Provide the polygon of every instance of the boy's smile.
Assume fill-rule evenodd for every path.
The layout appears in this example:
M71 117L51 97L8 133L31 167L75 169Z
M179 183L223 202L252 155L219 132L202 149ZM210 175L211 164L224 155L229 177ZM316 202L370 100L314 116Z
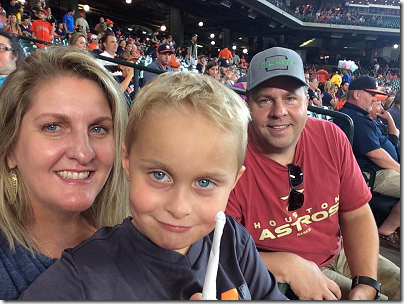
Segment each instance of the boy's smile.
M151 110L142 121L129 155L124 153L123 164L126 175L130 183L130 205L133 217L132 223L144 235L160 247L186 254L191 245L208 234L214 229L216 212L225 210L229 194L244 170L244 166L238 173L236 140L231 133L217 127L214 122L207 119L189 106L184 106L182 111L169 108Z

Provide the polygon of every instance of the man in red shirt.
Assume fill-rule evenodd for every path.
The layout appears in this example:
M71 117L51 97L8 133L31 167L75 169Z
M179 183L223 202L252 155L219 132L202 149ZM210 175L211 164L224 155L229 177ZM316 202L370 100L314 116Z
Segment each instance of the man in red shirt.
M242 223L251 234L266 266L275 276L279 283L287 283L295 295L302 300L360 299L365 300L375 299L380 290L380 280L383 286L382 297L394 298L400 294L400 269L386 259L378 255L379 246L377 229L373 215L368 204L371 194L363 178L347 137L336 125L327 121L307 117L308 96L302 61L297 53L289 49L274 47L256 54L251 61L247 78L247 100L252 118L249 128L249 138L244 165L246 170L229 197L226 213Z

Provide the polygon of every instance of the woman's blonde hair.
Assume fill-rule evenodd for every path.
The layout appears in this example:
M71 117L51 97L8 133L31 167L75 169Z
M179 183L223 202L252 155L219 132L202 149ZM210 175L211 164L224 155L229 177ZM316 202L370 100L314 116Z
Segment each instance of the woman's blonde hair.
M334 83L330 81L326 81L324 85L324 91L328 93L332 93L335 87Z
M37 51L33 53L20 64L5 80L0 90L0 136L1 140L0 149L0 156L2 160L0 167L0 195L0 229L9 243L11 250L15 250L15 242L19 243L34 253L35 242L29 229L32 213L24 188L24 182L18 175L18 167L15 172L19 178L17 197L15 201L14 189L11 182L9 169L7 163L7 157L13 150L17 143L22 118L32 105L33 99L39 86L44 86L48 83L64 77L76 77L90 80L95 82L106 96L112 113L115 151L116 155L111 171L104 186L89 209L81 213L94 227L110 226L120 223L129 213L129 208L127 203L128 195L128 185L121 164L122 151L121 147L128 118L125 98L118 85L111 75L89 55L73 47L59 46Z
M251 118L248 108L239 95L210 76L186 72L167 72L159 75L142 88L136 97L131 110L130 118L126 132L125 143L128 153L130 153L131 146L136 139L142 120L154 110L170 107L180 111L184 111L185 106L189 105L208 119L218 127L223 129L234 135L235 141L234 148L237 149L237 157L239 168L240 168L244 160L247 142L247 132L248 124Z

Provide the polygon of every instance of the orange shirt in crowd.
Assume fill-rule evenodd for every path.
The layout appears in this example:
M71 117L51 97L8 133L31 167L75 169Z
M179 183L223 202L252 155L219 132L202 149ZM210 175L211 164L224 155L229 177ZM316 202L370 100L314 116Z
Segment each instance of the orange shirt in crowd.
M227 48L222 49L219 53L219 54L218 58L222 58L223 57L227 59L228 59L232 58L232 54L230 50Z
M41 40L49 42L51 42L51 36L52 26L48 21L34 20L31 26L30 30L34 33L35 33L35 38ZM37 46L41 48L45 48L45 45L43 44L36 43Z

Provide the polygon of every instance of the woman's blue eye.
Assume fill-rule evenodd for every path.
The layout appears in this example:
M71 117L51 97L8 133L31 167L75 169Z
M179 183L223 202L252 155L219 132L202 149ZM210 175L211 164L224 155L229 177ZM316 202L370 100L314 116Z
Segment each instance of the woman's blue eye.
M209 180L205 179L201 179L197 181L199 187L200 186L202 188L210 188L214 186L214 184Z
M45 125L44 128L45 129L49 131L57 131L60 126L58 124L52 123L51 124Z
M153 176L155 179L160 181L164 181L168 180L168 178L166 174L160 171L156 171L152 172Z

